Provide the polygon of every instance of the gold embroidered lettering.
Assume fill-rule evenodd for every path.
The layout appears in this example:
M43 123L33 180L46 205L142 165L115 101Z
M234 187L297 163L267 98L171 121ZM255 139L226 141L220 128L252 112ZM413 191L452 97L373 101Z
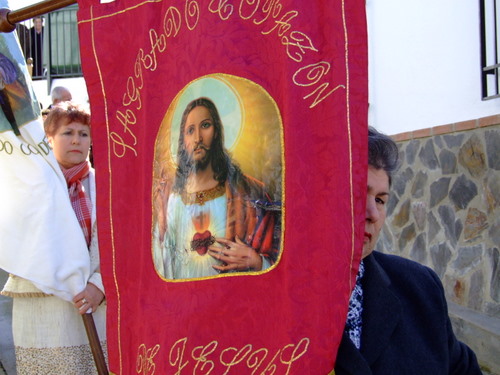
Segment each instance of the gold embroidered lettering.
M228 0L211 0L211 1L208 8L211 13L217 13L222 20L226 20L231 16L233 12L233 8L234 8L232 4L228 4ZM215 3L218 3L218 5L214 6Z
M208 345L195 347L192 352L192 358L197 362L193 371L193 374L196 374L199 367L200 363L202 364L200 370L202 371L202 375L206 375L210 374L213 369L215 365L213 361L206 358L214 352L218 345L216 341L211 341Z
M288 375L293 363L307 352L309 345L310 341L308 338L304 338L296 345L290 344L284 347L281 353L280 358L280 362L288 366L287 370L285 375ZM293 347L291 355L286 359L284 359L284 353Z
M320 63L311 64L301 68L293 75L293 81L297 86L308 87L318 84L321 79L330 71L330 64L326 62L318 62ZM345 89L345 85L338 85L327 93L323 94L330 84L326 82L318 86L310 93L302 98L306 99L317 93L317 94L313 102L308 108L312 108L321 102L334 92L340 88Z
M264 17L260 20L254 20L254 24L259 25L263 23L269 19L270 17L275 18L278 16L282 9L282 5L279 2L279 0L266 0L266 1L262 7L262 12L264 13Z
M163 25L163 30L166 37L174 36L173 37L177 36L181 26L181 14L177 8L170 6L165 14Z
M220 362L228 368L223 374L224 375L228 374L231 368L236 365L243 361L248 354L252 351L252 344L248 344L241 348L238 352L236 348L228 348L222 351L220 358ZM236 352L233 357L231 357L229 361L223 358L226 354L232 352Z
M139 346L136 367L136 371L138 374L149 375L153 375L156 369L156 365L153 360L160 348L159 344L155 345L153 348L147 349L144 343Z
M174 343L170 351L169 356L169 364L172 366L177 368L177 372L173 375L180 375L183 369L190 361L183 362L184 354L186 348L187 338L183 338Z
M194 30L198 23L200 14L199 3L195 0L186 0L185 11L185 18L186 24L189 30Z
M239 10L239 15L241 19L246 20L250 19L254 16L258 9L260 4L260 0L241 0ZM251 8L248 15L244 15L244 6L247 5L250 7L254 7L253 8L252 10Z
M154 29L150 29L150 36L151 50L149 54L144 57L143 62L145 68L151 71L155 71L157 67L157 62L156 51L160 52L164 52L166 48L166 37L162 33L159 37L157 33Z
M297 62L301 62L307 50L318 52L318 50L314 47L310 38L302 32L295 31L290 34L290 38L283 36L282 39L282 43L286 46L287 54L293 61ZM295 53L291 52L295 49Z
M275 24L270 30L266 31L263 31L262 34L266 35L270 34L277 29L278 31L278 36L281 37L288 32L291 28L292 27L291 22L294 18L298 16L298 12L296 11L289 11L280 18L279 20L275 21L274 20Z
M131 150L134 154L136 157L137 155L136 149L124 142L123 138L118 134L115 132L111 132L110 134L110 138L113 143L113 151L114 155L120 158L124 156L126 152L127 149Z
M247 360L247 367L251 369L254 368L252 375L254 375L258 369L262 364L266 358L268 354L268 349L264 348L262 348L257 350L250 355ZM259 356L262 355L261 357Z

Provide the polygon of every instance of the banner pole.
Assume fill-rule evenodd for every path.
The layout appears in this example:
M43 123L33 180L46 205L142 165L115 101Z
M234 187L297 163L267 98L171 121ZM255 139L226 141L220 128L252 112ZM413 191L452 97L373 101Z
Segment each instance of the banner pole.
M99 339L93 318L92 313L87 313L82 315L83 322L88 336L89 342L94 359L97 369L98 375L109 375L106 364L105 359Z
M16 23L27 20L46 13L63 8L70 5L77 3L77 0L46 0L14 11L4 8L0 9L0 32L12 32L15 28Z

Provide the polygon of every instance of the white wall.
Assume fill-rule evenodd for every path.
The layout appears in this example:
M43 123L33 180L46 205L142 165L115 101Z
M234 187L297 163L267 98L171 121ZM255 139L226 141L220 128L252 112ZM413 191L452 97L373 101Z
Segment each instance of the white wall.
M500 110L500 99L481 101L479 2L471 0L366 0L368 27L369 59L369 96L370 100L369 123L387 134L393 134L499 114Z
M366 0L368 28L369 60L369 124L388 134L393 134L499 114L500 110L500 98L486 101L481 101L479 2L475 0ZM75 87L73 95L77 101L83 104L87 102L87 94L80 81ZM34 87L45 108L48 104L44 90ZM35 0L22 0L30 3Z
M72 95L73 101L87 108L89 107L87 90L84 78L79 77L77 78L54 79L52 82L51 88L58 86L63 86L69 89ZM43 108L47 108L51 103L51 99L50 94L47 93L47 80L38 80L33 82L33 87L38 101L42 104Z

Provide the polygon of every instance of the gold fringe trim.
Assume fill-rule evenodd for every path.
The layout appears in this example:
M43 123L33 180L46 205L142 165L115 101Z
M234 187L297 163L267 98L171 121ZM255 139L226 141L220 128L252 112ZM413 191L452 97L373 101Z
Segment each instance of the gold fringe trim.
M46 294L42 292L17 292L5 291L1 291L0 294L1 295L13 298L19 297L24 298L30 298L47 297L54 296L51 294Z

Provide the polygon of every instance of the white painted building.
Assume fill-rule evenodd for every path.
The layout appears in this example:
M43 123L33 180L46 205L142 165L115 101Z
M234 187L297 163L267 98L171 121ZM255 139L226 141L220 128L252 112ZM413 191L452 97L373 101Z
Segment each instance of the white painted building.
M369 124L388 134L396 134L409 131L482 118L500 114L500 99L481 100L481 72L480 1L468 0L366 0L369 54ZM88 99L83 79L73 79L66 83L62 81L52 83L72 86L77 95L74 99L85 104ZM47 89L41 82L34 85L38 98L45 105L48 99ZM39 1L35 0L11 0L12 9L16 9ZM499 0L485 0L491 4Z
M394 134L485 117L500 114L500 98L482 101L481 96L480 16L479 1L467 0L415 0L411 1L393 0L366 0L368 28L369 56L369 124L388 134Z

